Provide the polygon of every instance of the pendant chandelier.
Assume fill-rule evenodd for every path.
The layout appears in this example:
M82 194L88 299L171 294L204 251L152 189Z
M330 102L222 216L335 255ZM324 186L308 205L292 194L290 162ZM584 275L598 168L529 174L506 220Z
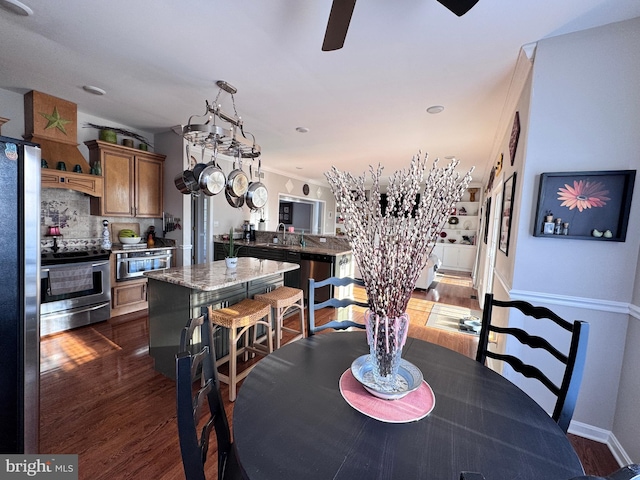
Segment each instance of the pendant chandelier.
M237 158L256 158L260 156L261 152L260 146L256 144L254 135L244 130L242 118L237 113L234 95L238 92L234 86L223 80L217 80L216 85L220 88L212 104L205 100L206 110L203 115L192 115L185 126L173 129L179 134L190 144L197 147L214 149L219 153L228 155ZM222 91L230 94L234 111L232 116L222 111L219 102ZM224 126L218 122L224 122Z

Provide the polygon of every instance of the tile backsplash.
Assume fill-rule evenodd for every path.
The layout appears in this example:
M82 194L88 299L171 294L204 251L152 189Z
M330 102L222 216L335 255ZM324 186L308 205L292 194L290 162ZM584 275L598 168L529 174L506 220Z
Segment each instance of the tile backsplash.
M49 226L59 226L62 237L57 242L61 249L85 248L89 246L101 246L102 240L103 220L107 220L111 223L134 222L140 224L140 232L144 233L152 224L159 233L162 229L161 219L90 216L90 197L77 191L53 188L42 188L41 193L41 213L40 217L41 231L41 248L48 251L53 245L53 238L46 236Z

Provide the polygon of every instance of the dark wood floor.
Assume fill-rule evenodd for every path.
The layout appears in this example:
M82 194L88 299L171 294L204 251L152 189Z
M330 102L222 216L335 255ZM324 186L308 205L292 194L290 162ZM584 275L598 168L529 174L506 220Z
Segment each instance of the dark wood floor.
M148 353L148 337L147 318L133 315L115 318L102 323L43 338L41 345L41 419L40 452L48 454L79 454L79 479L84 480L157 479L184 479L180 457L175 419L175 389L173 381L153 371L153 362ZM412 323L409 335L438 343L473 358L475 345L467 334L462 336L424 326L430 310L436 302L479 309L468 277L441 275L435 290L415 293L410 305ZM605 445L570 435L570 439L589 474L602 475L617 469L618 465ZM208 478L217 478L216 455L212 447L207 470ZM226 412L231 420L233 405L228 402L228 388L223 385Z

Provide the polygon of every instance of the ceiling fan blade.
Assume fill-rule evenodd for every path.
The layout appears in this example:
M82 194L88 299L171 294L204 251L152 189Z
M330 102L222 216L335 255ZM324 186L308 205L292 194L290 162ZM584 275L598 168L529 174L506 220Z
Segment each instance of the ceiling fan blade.
M479 0L436 0L440 3L455 14L460 17L467 13Z
M328 22L322 47L322 51L330 51L339 49L343 47L347 32L354 9L356 0L333 0Z

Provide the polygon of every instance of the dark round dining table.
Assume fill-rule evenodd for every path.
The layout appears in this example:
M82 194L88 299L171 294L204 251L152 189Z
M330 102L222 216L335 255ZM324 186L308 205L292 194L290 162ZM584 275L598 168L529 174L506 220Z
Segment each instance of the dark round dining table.
M369 352L365 334L361 332L330 332L290 343L261 360L241 386L234 408L233 429L235 447L246 478L253 480L358 480L387 479L410 480L419 479L458 480L461 471L481 472L487 480L567 480L583 473L582 465L565 434L542 408L520 389L497 373L469 358L435 344L408 338L401 357L419 367L435 395L435 407L427 417L408 423L384 423L357 411L346 402L339 389L340 377L356 358Z

